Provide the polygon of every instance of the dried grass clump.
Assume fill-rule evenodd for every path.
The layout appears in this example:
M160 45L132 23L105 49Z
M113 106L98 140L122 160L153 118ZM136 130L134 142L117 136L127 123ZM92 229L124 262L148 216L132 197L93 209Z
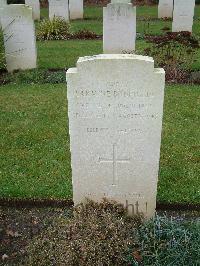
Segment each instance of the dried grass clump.
M152 44L144 50L145 54L154 58L156 66L164 68L166 75L166 81L173 83L186 83L190 82L190 74L193 64L196 60L197 50L200 47L199 40L189 32L167 32L166 34L159 36L146 36L146 39Z
M104 200L100 204L89 201L84 205L79 205L74 212L74 216L71 220L67 220L59 218L51 227L31 244L28 249L28 260L25 265L35 265L39 266L44 265L122 265L127 265L130 248L134 249L134 246L137 242L137 229L142 220L141 217L129 217L124 209L122 205Z
M63 19L58 17L54 17L52 20L46 19L42 20L39 24L37 35L37 40L43 41L44 40L65 40L70 39L71 36L70 31L70 24Z

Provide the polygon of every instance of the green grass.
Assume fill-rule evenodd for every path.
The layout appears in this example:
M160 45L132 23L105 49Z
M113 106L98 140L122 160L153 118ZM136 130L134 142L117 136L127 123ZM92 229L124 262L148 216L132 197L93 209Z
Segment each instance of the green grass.
M200 203L200 163L200 133L199 129L200 113L200 109L198 108L199 102L199 86L180 86L180 85L167 87L165 101L164 124L162 143L161 164L158 195L158 200L169 202L193 202Z
M80 56L97 54L102 53L102 41L91 40L83 41L72 40L68 41L55 41L37 42L38 54L38 68L67 68L75 66L77 60ZM156 20L144 21L139 21L143 18L157 18L157 6L142 6L137 8L137 14L138 18L137 25L137 32L142 33L155 34L159 34L163 33L162 28L167 27L171 28L171 21ZM102 34L103 27L103 23L102 19L103 11L102 7L85 7L85 19L81 20L71 21L71 27L72 33L82 29L86 29L94 31L98 34ZM195 12L194 33L200 35L200 26L199 28L200 21L196 19L198 18L200 19L200 6L196 6ZM198 49L196 59L198 60L193 64L192 69L195 70L200 70L200 49ZM138 40L136 42L137 49L140 50L148 45L144 41ZM48 9L42 9L41 13L43 18L48 16Z
M37 41L38 59L38 67L42 69L46 69L50 68L61 69L65 68L74 67L77 61L80 56L85 56L99 54L103 53L103 42L100 40L70 40L66 41ZM143 49L149 46L149 44L142 40L136 40L136 50L138 54L142 53ZM200 49L198 49L195 57L196 61L194 63L192 67L193 70L200 70Z
M66 89L64 84L40 84L30 85L25 83L39 83L48 82L53 83L64 82L64 72L53 73L49 76L45 74L47 69L61 69L74 67L80 56L92 55L102 53L102 40L71 40L69 41L51 41L37 42L38 54L38 69L33 71L26 71L7 76L13 83L0 87L0 121L1 125L0 144L1 153L0 188L0 197L37 198L66 198L72 196L69 142L67 123ZM164 202L177 202L200 203L199 179L200 175L199 164L199 142L200 138L198 125L199 119L199 86L168 86L166 91L164 120L158 194L158 200ZM96 7L86 7L85 12L85 21L72 21L72 30L76 31L85 27L98 33L102 33L102 8ZM138 32L144 32L161 33L161 28L166 25L170 26L171 22L167 21L152 20L149 27L145 21L138 21ZM139 7L137 10L139 19L146 16L156 17L158 10L154 7ZM144 41L137 39L136 48L140 52L149 45ZM195 63L192 68L200 71L200 51L198 51ZM200 15L200 5L195 9L196 17ZM47 9L42 9L42 17L48 16ZM197 25L197 19L194 24Z
M0 87L0 98L1 138L0 142L1 148L1 162L0 193L1 197L36 198L68 198L72 195L69 141L67 122L67 111L66 88L65 84L52 85L48 84L42 85L31 85L11 84ZM200 175L199 162L199 142L200 138L199 125L199 117L200 111L198 107L199 86L167 86L166 90L164 124L162 143L160 175L159 179L158 200L164 202L179 202L200 203L199 179Z
M21 198L28 197L58 197L71 197L71 171L70 164L69 141L67 123L66 90L65 85L25 85L12 85L0 87L1 116L1 162L0 193L1 197L17 197Z
M79 57L84 56L99 54L103 53L103 42L100 40L71 40L67 41L37 41L38 57L38 67L48 69L46 68L51 68L60 69L74 67ZM140 51L149 45L142 41L137 41L136 45L136 49Z
M81 56L91 55L98 54L102 53L102 41L90 40L85 41L85 40L71 40L67 41L49 41L37 42L38 50L38 67L41 68L68 68L74 66L75 66L77 59Z
M142 7L137 7L137 32L143 34L145 33L158 35L163 33L162 29L165 27L169 27L171 31L171 29L172 21L156 20L151 20L151 18L156 18L157 16L157 8L156 6L150 7L144 6ZM72 31L77 31L84 28L95 32L98 34L103 34L103 20L102 16L103 16L102 8L100 7L89 7L85 8L85 20L81 21L81 20L71 22L72 27ZM200 6L197 6L195 12L196 16L194 22L193 30L194 34L200 35L200 30L199 26L200 22L200 10ZM147 19L150 21L141 21L141 19Z
M137 7L137 19L138 17L137 26L137 32L141 34L145 33L158 35L163 33L162 29L165 27L169 27L171 31L171 26L172 22L170 21L156 20L154 19L157 18L157 6L139 6L141 7ZM79 20L71 21L71 31L76 32L80 30L85 29L93 31L98 34L103 34L103 8L101 7L85 7L84 12L84 20ZM194 34L199 35L200 35L200 26L199 28L200 20L200 6L196 6L195 9L195 17L193 29ZM48 10L46 9L42 9L41 14L42 17L48 17ZM148 19L148 21L141 21L141 19Z

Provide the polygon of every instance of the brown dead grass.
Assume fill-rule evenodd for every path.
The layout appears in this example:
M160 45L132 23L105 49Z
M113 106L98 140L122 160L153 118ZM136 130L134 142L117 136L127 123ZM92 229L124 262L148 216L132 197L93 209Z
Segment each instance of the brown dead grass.
M28 250L29 258L25 265L38 265L36 266L50 265L127 265L127 255L130 254L130 248L134 251L137 240L136 234L138 226L140 225L142 220L141 217L128 217L123 207L124 206L114 203L115 202L109 203L106 199L99 204L89 201L84 205L80 205L75 209L73 218L70 220L60 218L44 233L39 237L29 246Z

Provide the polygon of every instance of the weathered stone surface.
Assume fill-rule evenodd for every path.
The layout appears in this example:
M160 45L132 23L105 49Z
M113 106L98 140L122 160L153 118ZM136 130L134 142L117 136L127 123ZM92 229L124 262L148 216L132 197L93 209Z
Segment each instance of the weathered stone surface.
M18 69L28 69L35 68L36 66L37 55L36 48L35 30L34 23L32 17L32 8L25 5L21 5L8 5L3 9L1 21L4 37L5 52L6 58L7 68L9 72Z
M55 17L59 17L65 19L63 20L69 21L69 9L68 0L49 0L49 19L51 19L51 20Z
M7 4L7 0L0 0L0 29L1 27L1 13L3 10L3 9Z
M77 63L77 68L69 69L67 73L68 95L68 109L69 121L70 143L72 166L73 188L73 197L75 204L82 202L85 198L89 198L98 201L105 197L124 204L131 215L140 212L144 213L146 217L152 217L155 211L161 137L165 77L163 69L155 69L153 59L148 57L133 55L113 55L112 54L80 58Z
M83 19L83 0L69 0L69 5L70 15L70 19Z
M187 31L192 32L193 21L195 4L195 0L175 0L174 3L173 19L172 30L174 32Z
M33 11L33 19L36 20L40 20L40 4L39 0L25 0L26 5L27 5L31 7L32 7Z
M131 53L135 50L136 28L136 8L131 4L108 4L108 6L104 7L103 16L103 49L104 53L111 54Z
M0 0L0 8L1 8L7 5L7 0Z
M173 2L175 1L171 0L159 0L158 11L158 18L172 18L173 12Z

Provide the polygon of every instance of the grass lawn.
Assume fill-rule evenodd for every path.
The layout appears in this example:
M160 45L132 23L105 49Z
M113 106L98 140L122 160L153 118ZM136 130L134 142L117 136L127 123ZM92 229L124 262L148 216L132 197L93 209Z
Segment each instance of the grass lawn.
M86 40L70 40L68 41L47 41L37 42L38 50L38 67L41 68L58 68L60 69L67 68L75 66L78 59L81 56L91 55L98 54L102 53L103 48L102 47L102 41L90 40L84 41Z
M38 70L19 72L13 75L6 75L13 82L0 88L0 121L1 125L0 144L1 151L0 164L0 197L35 198L67 198L72 196L71 174L69 144L69 140L67 124L66 84L25 84L29 83L42 83L43 79L39 76L48 69L63 69L75 66L78 58L82 56L98 54L102 53L102 40L70 40L68 41L51 41L37 42L38 58ZM176 86L167 86L166 93L164 119L164 126L162 142L161 163L159 178L158 200L164 202L177 202L200 203L199 179L200 175L198 150L200 137L199 128L199 86L190 86L178 85ZM72 30L76 31L85 27L98 33L102 33L102 7L86 7L85 12L85 21L72 21ZM148 17L157 18L157 6L137 8L139 32L150 31L159 34L162 27L172 23L168 21L150 20L150 26L140 18ZM64 71L53 73L48 82L53 83L53 79L57 82L64 82ZM148 45L144 40L137 40L136 49L139 53ZM196 55L197 60L191 68L200 70L200 50ZM200 6L197 6L195 12L195 25L197 25L197 17L200 17ZM47 9L42 9L42 17L48 17Z
M38 67L45 69L50 68L61 69L73 67L75 66L77 61L80 56L94 55L103 53L103 42L100 40L70 40L66 41L37 41L38 59ZM138 54L141 54L143 49L149 46L149 44L143 40L136 40L136 50ZM194 63L192 67L193 70L200 70L200 48L195 56L196 61Z
M172 21L156 20L154 19L157 18L157 6L139 6L141 7L137 7L137 32L142 34L146 33L150 34L154 34L158 35L163 33L162 28L167 27L171 28ZM98 34L102 34L103 32L103 8L101 7L85 7L84 12L84 20L79 20L71 21L72 32L73 31L75 32L82 29L85 29L93 31ZM193 29L194 34L200 35L200 26L199 28L200 20L200 5L199 5L195 7L195 17ZM42 9L41 12L41 16L47 18L48 16L48 9Z
M1 116L1 162L0 193L1 197L67 197L71 197L71 173L70 162L69 141L67 123L66 90L64 85L39 85L35 86L19 85L10 84L9 86L4 86L0 87Z
M72 196L71 176L69 142L67 123L67 111L66 88L65 84L52 85L48 84L42 85L28 85L11 84L0 87L0 104L1 132L0 136L1 154L1 162L0 193L1 197L13 197L24 198L28 197L41 198L68 198ZM200 203L199 179L200 175L199 162L199 142L200 138L199 125L199 119L200 111L198 107L199 98L199 90L198 86L167 86L166 93L164 119L164 126L162 142L161 163L159 179L158 200L164 202L177 202Z
M38 68L53 68L60 69L67 68L75 66L77 59L81 56L88 55L92 55L102 53L103 49L103 45L102 41L98 40L72 40L68 41L49 41L37 42L38 54ZM156 18L157 14L157 6L143 6L141 7L137 7L137 13L138 17L137 26L137 31L141 33L160 34L162 33L162 28L168 26L170 29L171 25L171 21L156 20L146 21L139 21L143 18ZM102 7L85 7L85 20L80 20L72 21L71 24L72 31L77 31L85 28L93 31L99 34L102 34L103 27L103 23L102 19L103 11ZM195 13L194 32L200 34L200 26L199 28L200 20L198 18L200 19L200 6L196 6ZM142 40L136 40L136 49L140 51L144 47L149 46ZM197 60L192 67L195 71L200 69L200 49L197 53ZM48 17L48 9L41 9L41 17Z

